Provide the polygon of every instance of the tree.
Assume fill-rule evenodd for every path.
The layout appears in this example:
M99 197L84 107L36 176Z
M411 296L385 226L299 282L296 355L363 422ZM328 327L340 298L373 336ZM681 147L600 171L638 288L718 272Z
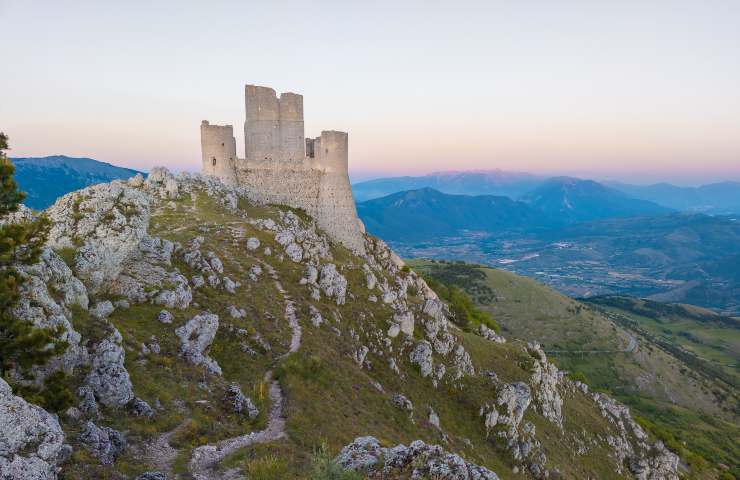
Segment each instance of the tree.
M44 216L30 222L0 225L0 375L4 375L8 368L16 366L25 369L38 364L42 364L51 357L62 352L67 345L56 339L56 330L36 328L32 323L17 317L13 314L13 308L19 300L19 290L25 280L16 267L18 265L29 265L37 262L48 233L48 222ZM0 132L0 218L17 211L25 195L18 191L17 184L13 178L14 166L4 153L8 149L7 136Z

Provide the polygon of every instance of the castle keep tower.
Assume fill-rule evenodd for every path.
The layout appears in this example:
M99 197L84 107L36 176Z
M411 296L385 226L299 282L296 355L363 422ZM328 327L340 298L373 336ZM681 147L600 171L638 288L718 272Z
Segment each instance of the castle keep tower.
M348 178L348 136L345 132L323 131L320 137L312 139L304 137L303 96L293 93L283 93L278 96L272 88L250 85L245 85L246 120L244 124L245 159L237 158L232 126L211 125L207 120L201 123L201 142L204 174L218 177L226 184L243 186L253 200L263 203L281 204L304 209L331 238L358 253L364 253L364 227L358 218Z

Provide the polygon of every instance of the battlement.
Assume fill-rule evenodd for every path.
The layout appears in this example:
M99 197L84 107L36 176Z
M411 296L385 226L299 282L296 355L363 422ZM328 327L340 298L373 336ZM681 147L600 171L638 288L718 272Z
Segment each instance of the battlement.
M278 96L273 88L251 85L245 85L245 121L244 125L245 159L237 159L232 125L211 125L207 120L201 123L201 142L204 174L216 176L226 183L244 186L253 199L260 202L282 204L303 209L315 218L319 226L332 238L358 253L364 252L363 227L357 216L348 176L348 133L330 130L324 131L317 138L306 138L304 134L303 96L289 91Z

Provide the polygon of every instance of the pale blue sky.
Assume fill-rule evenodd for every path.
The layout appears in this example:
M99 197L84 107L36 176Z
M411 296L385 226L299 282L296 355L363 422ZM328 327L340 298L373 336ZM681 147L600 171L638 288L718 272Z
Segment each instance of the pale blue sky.
M316 135L324 128L350 131L350 167L355 177L466 168L515 170L643 181L668 180L686 184L740 178L740 0L680 1L372 1L261 2L239 1L70 1L0 0L0 56L4 63L0 83L0 128L10 135L14 156L61 154L85 156L145 170L159 163L178 170L199 170L199 121L233 124L239 132L243 122L243 84L252 83L304 94L307 135Z

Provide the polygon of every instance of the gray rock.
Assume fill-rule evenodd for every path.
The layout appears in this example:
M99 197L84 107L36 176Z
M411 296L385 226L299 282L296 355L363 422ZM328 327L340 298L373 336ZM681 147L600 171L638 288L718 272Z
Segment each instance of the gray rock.
M429 423L433 426L439 430L441 430L439 417L432 407L431 405L429 406L428 419Z
M212 343L218 329L219 323L219 319L217 315L208 313L204 313L195 316L184 325L175 330L176 335L181 339L181 354L186 360L195 365L203 365L211 374L221 375L221 369L217 362L203 353Z
M203 276L201 275L196 275L191 278L192 287L196 289L201 287L205 285L205 280Z
M61 463L65 461L71 452L71 448L64 443L65 437L57 418L40 407L26 402L23 398L13 395L11 387L0 377L0 477L4 480L48 480L55 479Z
M538 411L547 419L562 428L563 424L562 409L563 401L559 391L565 374L561 372L554 365L548 362L545 354L540 345L534 341L527 344L527 351L535 360L532 369L532 373L529 383L533 391L533 396L536 402Z
M105 300L107 301L98 302L93 308L89 310L90 314L94 317L101 320L106 318L114 311L114 307L111 301Z
M236 306L232 305L230 305L227 309L228 312L231 317L235 319L245 318L247 314L246 310L237 308Z
M320 270L320 275L319 286L326 296L335 298L338 305L344 305L347 291L347 281L345 277L338 272L334 264L324 264Z
M246 244L246 248L251 251L258 249L260 245L260 240L255 237L251 237L247 240Z
M78 248L75 260L75 271L91 292L96 293L116 279L123 269L125 264L136 252L141 239L145 236L149 218L150 197L144 192L130 187L121 182L99 184L64 195L45 211L52 224L48 238L48 245L54 248L73 247L82 241L82 246ZM85 212L81 217L78 212Z
M120 299L122 300L118 300L113 303L116 308L125 309L131 308L130 307L130 302L124 299Z
M310 320L312 324L316 327L319 327L323 322L324 321L322 316L319 310L315 307L313 305L309 305L309 311L311 316Z
M127 180L127 184L131 187L136 188L140 188L144 183L144 178L142 174L138 172L135 176L131 177Z
M423 340L416 344L410 355L410 362L419 366L422 377L428 377L432 372L433 366L432 356L433 352L430 342Z
M168 480L168 478L166 474L161 472L145 472L135 478L135 480Z
M412 416L414 408L412 402L408 398L401 394L393 394L392 401L395 406L400 409L408 412Z
M486 339L493 342L498 343L505 343L506 339L502 336L498 335L495 331L489 328L485 324L481 324L478 331L481 336Z
M88 386L82 386L77 390L77 395L80 399L78 407L81 412L88 417L97 419L99 416L99 411L96 399L92 388Z
M400 331L409 336L413 336L414 328L414 316L412 312L408 310L406 310L398 313L394 313L393 322L399 325Z
M122 338L119 332L114 329L111 335L96 346L92 361L91 370L85 380L85 385L91 388L97 398L102 404L112 407L120 407L125 405L134 398L133 389L129 374L124 365L125 353L121 345Z
M153 303L169 308L187 309L192 301L192 292L186 278L183 275L173 272L168 275L167 282L176 286L171 290L167 289L159 291L153 300Z
M142 417L146 417L150 419L154 418L156 412L152 408L147 402L137 397L130 403L130 408L132 412L135 416Z
M64 353L47 361L43 366L34 366L31 371L37 382L42 382L47 375L61 369L69 373L79 366L86 364L88 355L85 347L80 344L81 336L74 328L71 322L71 313L68 307L78 305L84 309L88 308L87 290L80 280L76 278L63 260L51 248L44 248L37 264L17 266L18 270L24 278L19 290L19 298L13 309L13 315L34 325L39 328L49 328L60 332L57 338L67 343L67 347Z
M108 465L113 464L118 456L124 451L126 444L125 439L122 433L109 427L99 427L91 421L87 421L83 426L78 438L81 445L93 455L100 460L101 464Z
M301 261L303 257L303 249L298 244L294 243L290 243L285 249L286 254L292 261L297 263Z
M161 310L156 316L156 320L164 324L171 324L173 321L173 316L169 311L165 310Z
M447 453L440 445L429 445L420 440L413 441L408 447L401 444L391 448L382 448L375 437L358 437L350 444L344 447L335 459L336 463L346 470L356 471L373 478L430 478L450 480L498 480L498 476L493 472L483 467L468 462L456 454Z
M258 417L259 411L250 398L244 395L239 385L235 383L231 383L227 389L225 399L224 399L235 412L247 414L250 419L254 419Z
M240 286L239 282L235 282L232 280L227 276L226 275L223 279L223 285L225 290L229 293L234 294L236 289Z

